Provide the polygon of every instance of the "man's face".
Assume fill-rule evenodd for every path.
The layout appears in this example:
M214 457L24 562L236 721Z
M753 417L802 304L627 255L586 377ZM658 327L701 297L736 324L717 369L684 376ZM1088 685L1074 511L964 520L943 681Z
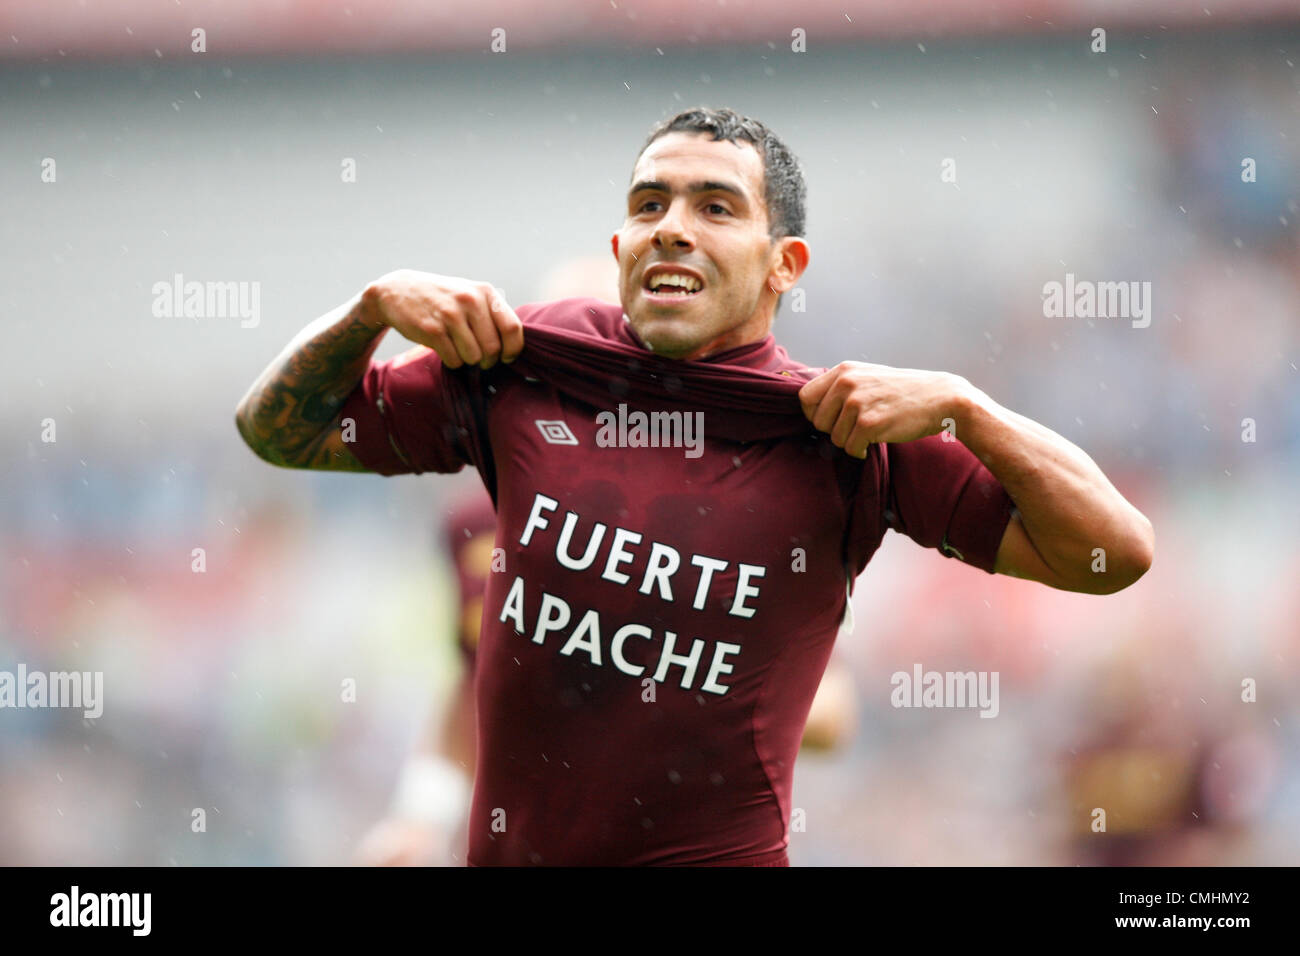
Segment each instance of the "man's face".
M801 253L790 254L789 244L803 241L786 238L775 244L770 241L762 159L751 143L712 140L710 135L678 132L656 139L640 157L634 169L625 222L611 243L620 268L620 300L634 330L655 353L671 358L698 358L764 338L768 333L778 294L792 286L803 269L795 265ZM660 284L663 275L690 276L689 293L682 285Z

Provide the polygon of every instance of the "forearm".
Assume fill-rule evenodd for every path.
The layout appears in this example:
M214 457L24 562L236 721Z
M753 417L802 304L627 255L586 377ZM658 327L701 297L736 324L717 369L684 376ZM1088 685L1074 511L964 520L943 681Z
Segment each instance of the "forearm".
M318 445L323 433L362 378L387 326L380 320L370 298L363 292L310 324L273 360L241 400L236 413L236 425L247 444L263 459L283 467L304 467Z
M1150 566L1154 536L1149 520L1120 494L1088 455L1063 437L1035 421L1000 406L981 391L964 382L954 409L955 434L988 468L1015 502L1024 531L1042 560L1066 588L1097 593L1099 589L1098 558L1104 559L1108 585L1136 580Z

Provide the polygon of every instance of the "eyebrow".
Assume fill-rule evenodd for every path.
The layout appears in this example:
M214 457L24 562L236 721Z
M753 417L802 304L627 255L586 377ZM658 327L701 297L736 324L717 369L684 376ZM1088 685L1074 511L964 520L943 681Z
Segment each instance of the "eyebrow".
M739 200L746 200L745 193L736 186L726 182L706 180L689 183L686 190L691 193L722 192L736 196ZM640 192L647 191L672 192L667 184L659 180L649 180L636 182L628 192L628 199Z

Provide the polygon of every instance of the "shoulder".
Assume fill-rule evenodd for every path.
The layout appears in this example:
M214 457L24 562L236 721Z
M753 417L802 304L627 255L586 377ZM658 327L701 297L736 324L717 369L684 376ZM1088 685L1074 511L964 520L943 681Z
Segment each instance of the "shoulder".
M621 305L590 297L578 297L545 302L528 303L514 308L525 328L540 327L586 334L599 338L626 341L625 321Z
M805 383L828 371L824 368L809 366L791 357L783 346L775 343L770 357L762 369Z

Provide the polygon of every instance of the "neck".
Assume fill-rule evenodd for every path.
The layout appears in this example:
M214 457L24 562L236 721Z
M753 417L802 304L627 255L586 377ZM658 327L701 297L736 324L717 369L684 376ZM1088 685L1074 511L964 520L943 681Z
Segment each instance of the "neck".
M713 339L688 352L670 355L663 353L666 357L682 360L702 360L719 353L764 340L769 335L772 322L771 317L754 316L744 323L726 331Z

